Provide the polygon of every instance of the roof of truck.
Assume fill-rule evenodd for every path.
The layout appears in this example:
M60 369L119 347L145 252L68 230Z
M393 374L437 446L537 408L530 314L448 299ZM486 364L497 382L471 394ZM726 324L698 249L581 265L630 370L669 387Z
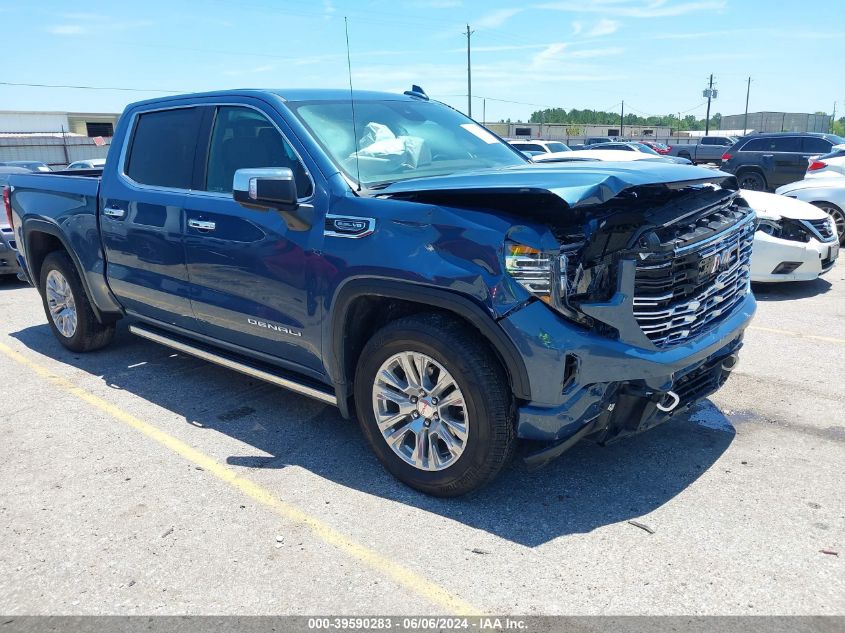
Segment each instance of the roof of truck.
M292 102L315 101L350 101L350 93L349 89L259 89L247 88L217 91L181 94L156 98L133 103L128 107L132 107L144 104L186 100L209 97L222 97L247 96L260 97L270 95L280 97L285 101ZM351 92L355 100L376 100L421 101L419 97L398 93L371 91L355 90Z

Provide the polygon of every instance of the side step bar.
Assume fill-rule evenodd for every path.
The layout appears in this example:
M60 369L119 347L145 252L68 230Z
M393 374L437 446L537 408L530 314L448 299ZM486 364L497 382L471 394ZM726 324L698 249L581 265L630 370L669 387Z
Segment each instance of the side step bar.
M293 380L249 364L243 360L237 360L221 354L150 329L140 325L133 324L128 327L130 332L138 336L174 349L179 351L273 384L337 407L337 400L334 394Z

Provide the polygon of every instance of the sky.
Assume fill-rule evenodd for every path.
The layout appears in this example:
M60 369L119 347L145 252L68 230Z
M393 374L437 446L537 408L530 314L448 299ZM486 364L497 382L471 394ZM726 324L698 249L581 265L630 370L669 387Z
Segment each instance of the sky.
M252 0L246 3L223 0L148 0L142 3L87 0L83 3L0 0L0 23L3 29L0 83L109 88L93 89L0 85L0 110L46 110L118 113L128 103L169 93L235 88L348 87L344 21L347 17L354 88L401 92L418 83L430 96L467 112L466 25L471 27L473 118L525 120L537 109L555 107L619 111L624 100L626 113L705 115L703 91L712 72L719 92L711 113L735 114L744 112L747 77L752 77L749 111L831 112L836 101L837 112L845 114L845 72L842 52L844 0L817 0L801 3L784 0L281 0Z

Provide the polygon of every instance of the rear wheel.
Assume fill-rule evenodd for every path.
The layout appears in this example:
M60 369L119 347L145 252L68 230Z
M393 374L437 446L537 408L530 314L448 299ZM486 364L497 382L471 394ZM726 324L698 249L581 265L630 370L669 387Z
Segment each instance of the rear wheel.
M828 214L834 221L840 244L845 245L845 212L838 206L828 202L818 201L812 203Z
M747 170L740 173L737 177L740 188L755 191L767 191L768 188L766 180L762 173L754 170Z
M43 306L50 326L54 334L62 345L75 352L83 352L92 351L103 347L110 343L114 335L115 327L114 323L102 324L97 320L75 267L69 256L64 251L56 251L47 255L42 265L40 275L40 287Z
M388 471L409 486L432 495L448 497L461 495L476 489L493 479L512 456L515 443L513 401L504 370L490 349L478 341L478 334L458 321L442 315L429 314L404 318L391 323L375 334L361 353L355 377L355 395L357 414L364 434L379 459Z

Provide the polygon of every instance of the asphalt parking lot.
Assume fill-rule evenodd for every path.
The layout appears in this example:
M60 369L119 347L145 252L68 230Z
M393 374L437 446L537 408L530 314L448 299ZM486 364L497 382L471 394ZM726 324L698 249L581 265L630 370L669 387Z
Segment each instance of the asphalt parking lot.
M845 428L842 387L845 382L845 261L823 279L809 283L758 289L759 307L735 374L727 386L691 416L606 448L582 444L542 471L528 473L515 464L480 494L455 500L430 499L399 484L378 465L354 424L342 420L334 409L131 336L123 326L110 349L89 355L73 355L53 340L35 290L13 281L0 282L0 365L3 409L0 433L0 612L7 614L429 614L438 613L569 614L845 614Z

